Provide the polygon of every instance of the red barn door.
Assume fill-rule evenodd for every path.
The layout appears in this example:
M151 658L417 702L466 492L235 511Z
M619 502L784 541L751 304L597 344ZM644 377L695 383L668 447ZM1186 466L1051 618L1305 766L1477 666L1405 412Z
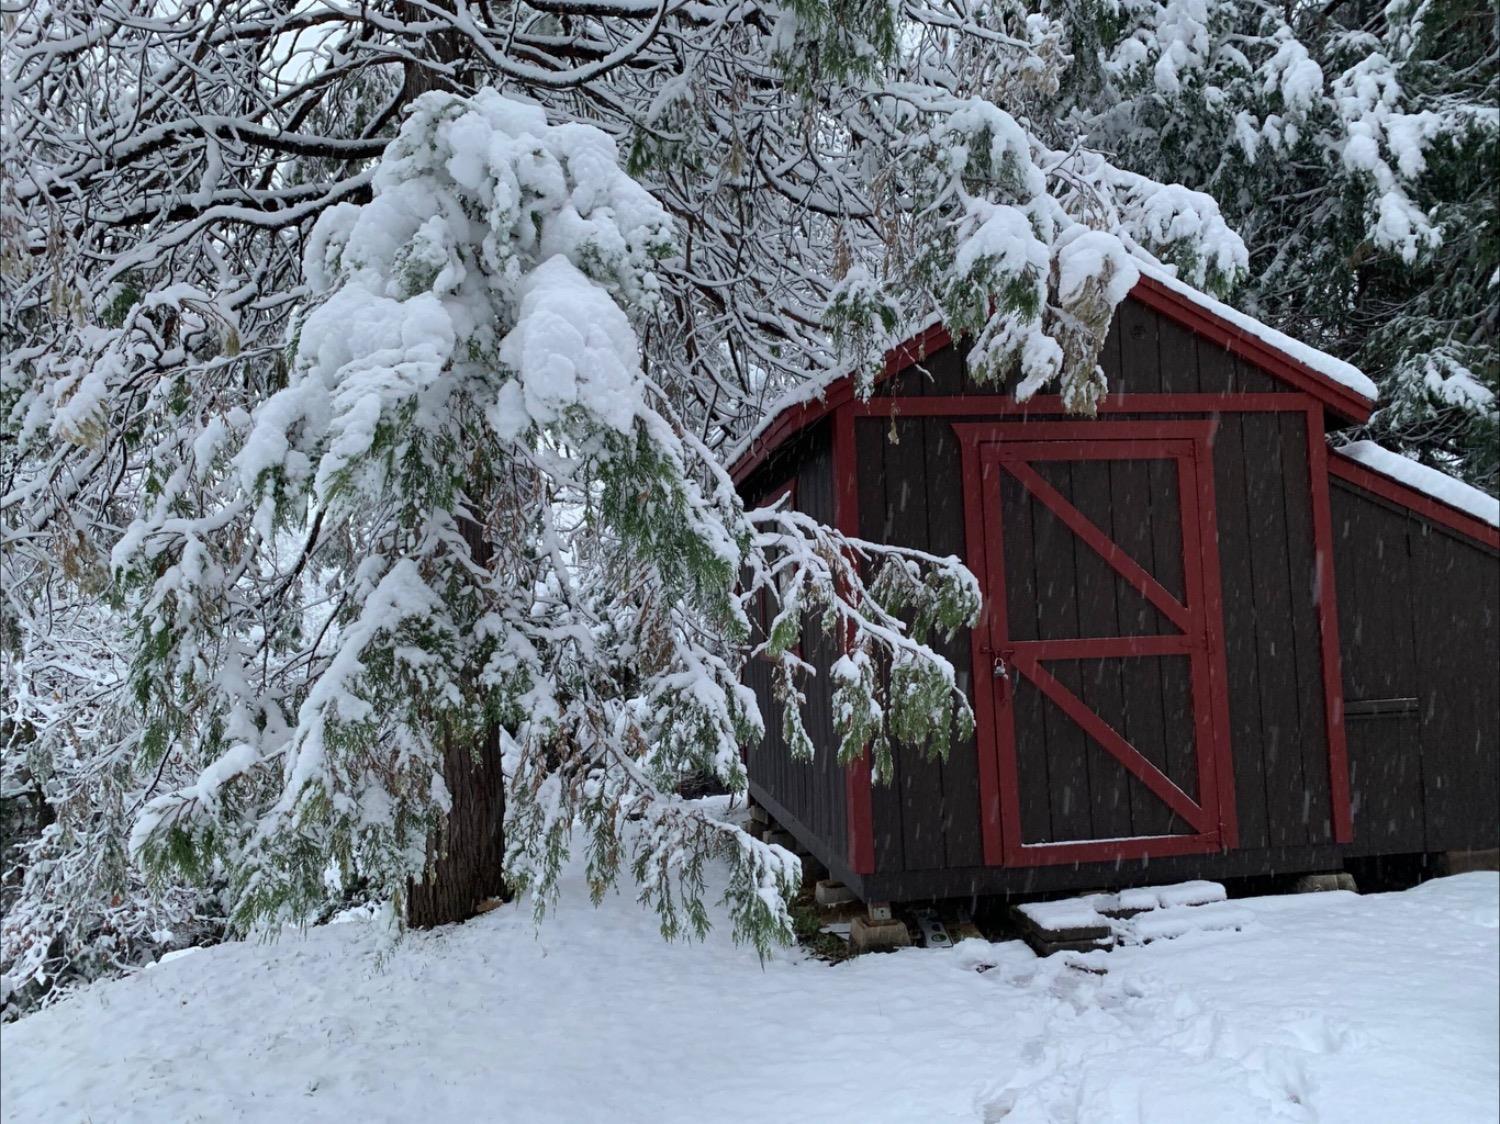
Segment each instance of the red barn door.
M985 618L974 632L977 711L995 753L985 808L986 859L1010 865L1110 861L1213 851L1233 847L1235 834L1210 447L1211 422L960 424L965 451L970 563L985 586Z

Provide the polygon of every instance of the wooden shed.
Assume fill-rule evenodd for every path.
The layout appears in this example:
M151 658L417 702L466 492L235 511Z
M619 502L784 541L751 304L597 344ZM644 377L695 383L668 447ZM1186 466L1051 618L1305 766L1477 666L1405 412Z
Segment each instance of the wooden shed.
M1500 538L1492 513L1401 480L1384 461L1332 452L1326 435L1370 416L1372 390L1360 374L1168 278L1150 274L1119 309L1101 358L1111 390L1094 420L1066 416L1055 396L1017 402L1009 386L978 386L967 375L962 346L935 324L892 352L872 396L860 400L846 376L775 412L734 463L734 477L749 502L788 492L795 507L853 535L961 557L982 583L982 622L945 647L976 714L977 733L939 762L900 751L891 785L872 785L868 760L845 769L835 761L827 682L834 642L810 635L802 654L820 672L807 685L806 721L818 748L814 761L793 761L778 736L780 707L762 667L748 671L771 735L747 754L752 797L864 901L899 901L1339 869L1352 857L1494 848L1500 840Z

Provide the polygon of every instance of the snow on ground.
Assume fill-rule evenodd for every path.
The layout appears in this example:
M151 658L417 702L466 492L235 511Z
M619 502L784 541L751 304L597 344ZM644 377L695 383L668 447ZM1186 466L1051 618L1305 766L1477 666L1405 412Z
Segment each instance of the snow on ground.
M557 914L537 932L527 910L507 907L450 930L411 935L380 961L377 924L333 925L271 944L231 944L178 957L3 1028L4 1121L652 1121L1003 1121L1007 1124L1261 1124L1265 1122L1475 1124L1499 1117L1500 875L1469 873L1390 895L1317 894L1236 901L1246 926L1092 956L1107 973L1084 973L1060 956L1038 961L1022 944L967 941L946 952L915 949L829 966L790 949L764 965L717 933L704 944L668 946L627 896L593 909L574 870Z

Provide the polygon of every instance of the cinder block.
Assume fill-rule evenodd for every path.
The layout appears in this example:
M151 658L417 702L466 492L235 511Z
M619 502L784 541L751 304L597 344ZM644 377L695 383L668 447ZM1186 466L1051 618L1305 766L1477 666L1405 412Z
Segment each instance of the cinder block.
M770 825L772 822L770 815L764 807L758 804L751 804L749 808L749 814L751 822L762 825Z
M857 900L853 891L843 883L828 879L824 879L817 882L814 889L815 902L820 906L829 907L851 903Z
M887 951L910 946L912 942L910 934L905 924L899 920L876 922L864 917L855 917L850 925L850 945L856 953Z

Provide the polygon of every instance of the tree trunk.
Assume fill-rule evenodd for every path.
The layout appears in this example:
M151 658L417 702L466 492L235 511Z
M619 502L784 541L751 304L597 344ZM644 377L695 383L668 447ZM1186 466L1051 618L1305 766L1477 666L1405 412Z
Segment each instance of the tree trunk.
M444 746L444 779L452 798L452 808L441 840L442 846L423 881L408 884L407 921L413 928L425 928L465 920L475 915L483 901L507 897L503 876L505 791L497 729L491 728L476 757L470 744L448 737ZM429 856L432 860L438 840L429 841Z
M428 842L428 871L422 882L408 882L407 921L413 928L425 928L466 920L487 900L509 897L503 878L505 793L498 728L492 725L478 747L447 733L443 746L443 777L453 803L444 831ZM492 552L480 523L461 513L457 523L476 563L486 566Z

